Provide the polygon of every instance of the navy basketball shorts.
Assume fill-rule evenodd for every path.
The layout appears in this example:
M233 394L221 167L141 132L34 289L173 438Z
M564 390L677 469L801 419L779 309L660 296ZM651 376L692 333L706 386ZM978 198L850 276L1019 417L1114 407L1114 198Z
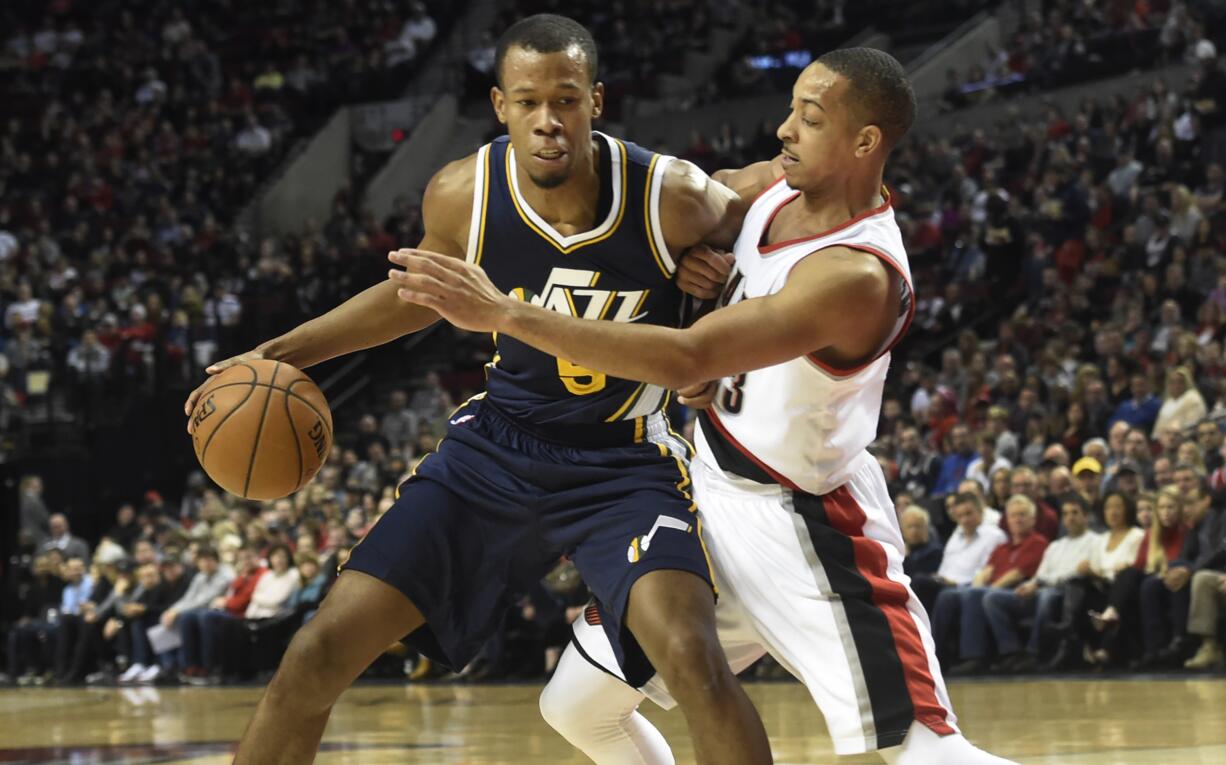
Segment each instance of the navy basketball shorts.
M660 428L648 428L644 442L612 447L588 448L561 444L528 432L481 397L456 410L438 452L425 458L412 477L401 486L398 499L354 549L345 568L373 576L401 590L425 616L426 624L406 641L420 652L458 671L478 653L516 597L542 578L565 555L571 558L597 600L601 622L620 661L650 674L650 667L623 625L630 589L640 576L650 571L668 569L692 572L714 587L689 486L683 442Z

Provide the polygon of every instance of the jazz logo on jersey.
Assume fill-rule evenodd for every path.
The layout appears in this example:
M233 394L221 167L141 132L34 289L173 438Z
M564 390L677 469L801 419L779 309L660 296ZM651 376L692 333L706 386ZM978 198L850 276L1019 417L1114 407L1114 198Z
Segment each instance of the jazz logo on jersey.
M647 315L639 312L649 296L650 289L623 291L596 289L601 273L595 271L554 267L540 294L522 293L518 290L512 291L512 295L526 300L531 303L569 316L587 319L609 319L613 321L627 323L639 321Z
M637 563L650 547L653 538L659 528L670 528L689 533L692 529L691 525L682 520L668 516L659 515L648 534L633 538L628 548L627 557L630 563Z

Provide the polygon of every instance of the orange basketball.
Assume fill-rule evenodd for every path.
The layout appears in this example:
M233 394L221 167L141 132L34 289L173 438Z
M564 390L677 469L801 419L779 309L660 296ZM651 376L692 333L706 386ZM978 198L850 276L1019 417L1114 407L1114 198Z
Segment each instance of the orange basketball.
M262 500L281 498L298 490L316 475L330 452L332 436L332 418L325 396L307 375L287 363L270 360L254 360L235 365L213 376L202 393L191 416L194 424L193 441L196 455L205 472L224 490L244 498Z

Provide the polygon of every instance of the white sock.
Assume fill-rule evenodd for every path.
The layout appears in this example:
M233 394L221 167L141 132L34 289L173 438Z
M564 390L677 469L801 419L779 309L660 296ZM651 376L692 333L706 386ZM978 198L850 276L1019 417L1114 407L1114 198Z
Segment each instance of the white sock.
M675 760L664 737L637 709L645 697L636 690L592 665L570 644L563 654L553 677L542 692L540 702L542 717L563 737L599 765L675 765Z
M1013 762L986 752L975 747L960 733L943 736L938 735L919 722L913 722L903 743L899 746L877 751L888 765L1018 765Z

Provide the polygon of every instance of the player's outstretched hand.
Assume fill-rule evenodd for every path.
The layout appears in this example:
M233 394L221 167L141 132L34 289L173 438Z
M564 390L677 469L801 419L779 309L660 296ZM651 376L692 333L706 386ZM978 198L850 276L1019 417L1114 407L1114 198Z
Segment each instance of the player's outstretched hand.
M214 363L205 369L206 373L211 376L239 363L252 360L263 359L265 355L260 351L254 350ZM191 416L200 395L208 384L210 380L206 379L203 383L193 390L186 400L184 406L184 414L188 417L187 432L192 433L194 428Z
M706 409L712 404L719 386L718 381L702 383L678 390L678 400L682 405L699 410Z
M732 254L712 249L706 245L700 244L686 251L679 264L677 274L677 286L684 292L700 299L713 299L719 296L731 272L735 259Z
M418 249L401 249L389 253L388 260L405 268L388 270L389 279L398 286L397 296L402 300L429 308L457 327L466 330L481 332L497 331L499 321L505 312L507 302L513 300L498 290L481 267L453 257Z

